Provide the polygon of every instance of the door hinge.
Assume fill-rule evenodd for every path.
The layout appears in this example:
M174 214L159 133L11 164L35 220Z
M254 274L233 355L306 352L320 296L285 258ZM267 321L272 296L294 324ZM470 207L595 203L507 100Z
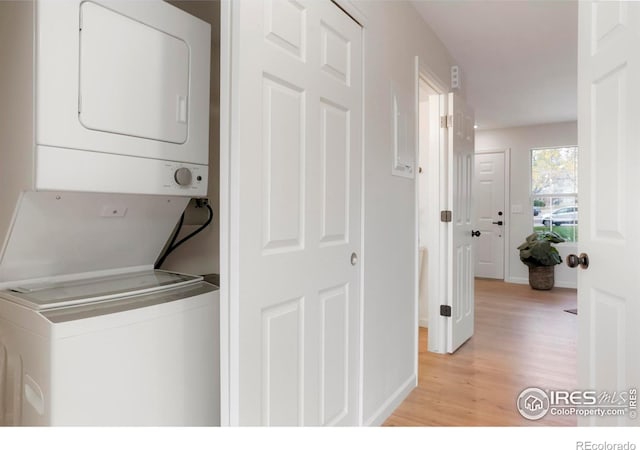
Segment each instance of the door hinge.
M450 305L440 305L440 315L446 317L451 317L452 313L452 310Z
M447 116L441 116L440 119L440 124L441 128L447 128Z
M441 222L452 222L452 211L448 210L445 210L441 211Z

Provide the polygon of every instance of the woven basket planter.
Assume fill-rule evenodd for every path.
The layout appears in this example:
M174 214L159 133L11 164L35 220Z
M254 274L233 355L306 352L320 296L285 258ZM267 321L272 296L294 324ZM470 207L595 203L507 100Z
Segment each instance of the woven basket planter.
M529 283L532 288L538 290L549 290L553 288L554 284L554 274L555 266L539 266L537 267L529 267Z

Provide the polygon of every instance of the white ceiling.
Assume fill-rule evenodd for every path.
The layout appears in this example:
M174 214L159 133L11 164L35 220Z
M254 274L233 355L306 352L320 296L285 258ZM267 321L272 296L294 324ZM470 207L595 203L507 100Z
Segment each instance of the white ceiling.
M462 69L462 82L468 102L476 110L476 122L480 129L498 128L576 120L577 112L577 1L487 1L479 0L437 1L415 0L413 4L441 40Z

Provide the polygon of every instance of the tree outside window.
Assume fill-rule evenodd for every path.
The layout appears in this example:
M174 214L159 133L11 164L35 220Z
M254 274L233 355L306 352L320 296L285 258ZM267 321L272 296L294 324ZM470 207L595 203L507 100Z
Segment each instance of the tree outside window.
M533 215L533 228L537 231L548 230L556 232L562 236L569 242L576 242L578 237L578 147L556 147L554 148L531 149L531 199Z

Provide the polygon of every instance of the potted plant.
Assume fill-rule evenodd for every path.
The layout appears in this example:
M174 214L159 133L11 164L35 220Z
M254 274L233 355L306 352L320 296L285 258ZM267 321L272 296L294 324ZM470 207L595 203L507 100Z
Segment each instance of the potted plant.
M539 290L549 290L553 288L554 284L554 266L563 262L557 249L551 244L565 242L563 237L554 232L548 231L543 232L535 232L527 237L524 243L518 247L521 261L529 267L529 283L531 288Z

